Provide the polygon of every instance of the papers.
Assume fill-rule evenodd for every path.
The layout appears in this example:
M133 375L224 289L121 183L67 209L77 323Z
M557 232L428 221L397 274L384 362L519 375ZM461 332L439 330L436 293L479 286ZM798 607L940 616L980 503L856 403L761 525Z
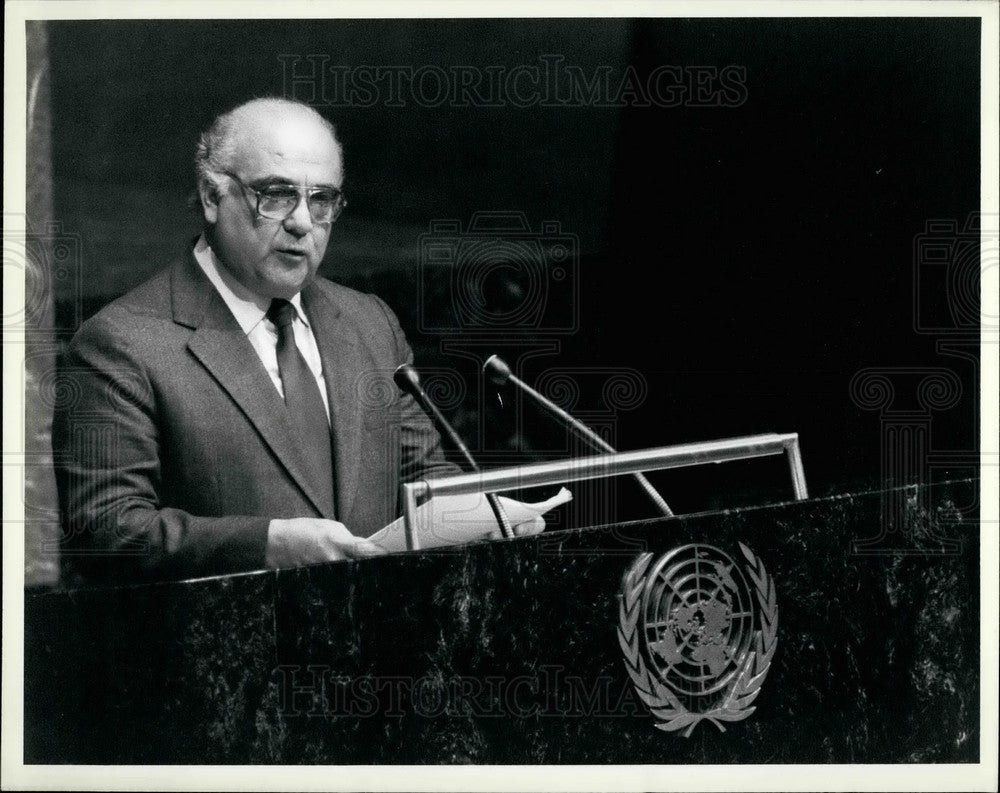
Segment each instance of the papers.
M500 536L496 519L484 493L461 496L442 496L434 498L419 507L415 519L420 549L467 543ZM571 500L573 495L563 487L557 494L548 500L531 504L500 496L500 502L512 526L530 522L554 508ZM404 520L401 516L368 539L389 552L407 551Z

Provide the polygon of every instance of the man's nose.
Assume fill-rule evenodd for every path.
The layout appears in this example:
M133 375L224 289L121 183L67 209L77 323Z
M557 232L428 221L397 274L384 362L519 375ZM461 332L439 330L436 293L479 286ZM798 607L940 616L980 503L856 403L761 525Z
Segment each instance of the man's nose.
M302 236L312 230L313 224L308 204L308 198L301 196L294 210L287 216L283 222L285 229L290 233L298 236Z

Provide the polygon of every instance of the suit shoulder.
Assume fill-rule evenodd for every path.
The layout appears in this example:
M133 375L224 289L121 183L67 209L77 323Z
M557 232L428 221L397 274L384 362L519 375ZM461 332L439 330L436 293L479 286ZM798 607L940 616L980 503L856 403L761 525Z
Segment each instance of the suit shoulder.
M324 278L317 278L314 283L338 309L350 318L361 319L369 324L374 320L385 318L389 325L399 325L395 315L389 307L381 298L374 294L362 292Z
M344 331L350 327L362 346L374 351L380 350L394 360L405 358L409 355L408 343L399 321L392 309L378 296L358 291L324 279L317 279L314 283L330 305L335 306Z
M371 308L373 302L382 302L377 296L351 288L323 277L317 277L313 283L318 288L329 298L333 300L342 309L357 307Z
M161 316L168 318L172 316L172 293L171 286L172 272L178 265L176 264L163 269L121 297L112 304L134 315Z
M97 342L111 338L126 340L130 336L148 334L153 327L159 325L164 321L172 321L170 278L171 267L167 267L127 293L107 304L80 326L74 338L74 344Z

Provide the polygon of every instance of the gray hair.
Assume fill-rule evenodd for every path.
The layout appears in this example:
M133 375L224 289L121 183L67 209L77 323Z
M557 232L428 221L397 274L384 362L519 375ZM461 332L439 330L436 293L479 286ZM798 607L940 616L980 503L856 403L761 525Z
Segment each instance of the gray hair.
M250 110L268 110L304 113L316 119L330 134L342 163L343 159L342 145L336 134L335 126L305 102L277 97L266 97L251 100L217 116L209 128L201 134L195 150L195 162L197 185L210 184L217 187L219 178L224 171L231 170L236 153L237 137L234 133L241 118Z

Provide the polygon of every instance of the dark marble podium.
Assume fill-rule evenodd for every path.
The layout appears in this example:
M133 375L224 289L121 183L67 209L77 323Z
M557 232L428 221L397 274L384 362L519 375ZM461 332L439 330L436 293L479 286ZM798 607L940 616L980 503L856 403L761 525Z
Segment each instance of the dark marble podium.
M27 595L25 619L25 762L98 764L393 763L842 763L977 762L979 753L979 524L974 518L979 483L970 481L645 522L299 569L175 583ZM775 584L780 618L773 662L749 717L720 729L703 721L689 735L661 730L628 676L618 637L622 576L642 551L658 555L687 543L705 543L735 553L739 541L754 550Z

